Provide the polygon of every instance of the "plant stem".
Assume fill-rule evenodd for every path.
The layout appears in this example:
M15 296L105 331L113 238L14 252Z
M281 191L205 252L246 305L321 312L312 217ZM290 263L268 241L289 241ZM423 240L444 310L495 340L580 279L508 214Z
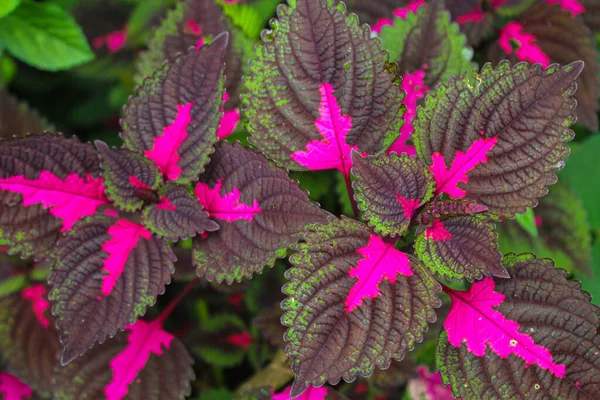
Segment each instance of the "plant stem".
M358 206L355 199L350 177L348 173L348 175L344 174L344 178L348 194L351 204L355 219L359 217L359 211Z
M196 277L185 286L178 294L167 306L160 315L157 320L161 321L161 324L168 317L180 302L190 291L200 280L200 278Z
M294 378L294 374L290 367L291 362L287 357L282 349L279 349L275 355L273 361L263 369L259 371L236 389L235 394L240 395L247 391L265 386L270 386L277 390L285 385Z

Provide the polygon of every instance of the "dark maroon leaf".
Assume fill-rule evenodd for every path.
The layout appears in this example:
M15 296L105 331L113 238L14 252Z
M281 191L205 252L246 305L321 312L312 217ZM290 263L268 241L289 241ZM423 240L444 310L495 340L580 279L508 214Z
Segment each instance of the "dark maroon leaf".
M47 130L53 129L49 123L37 114L37 112L31 109L24 103L19 102L14 98L3 88L0 92L0 139L10 139L16 137L23 137L31 133L39 134Z
M583 14L583 18L587 26L591 29L596 32L600 30L600 3L594 0L578 0L584 6L585 10Z
M225 49L228 42L228 37L226 33L214 39L210 46L203 46L198 50L192 48L157 69L152 77L145 80L135 93L124 110L124 116L121 122L125 144L130 150L139 152L156 164L165 178L182 183L188 183L196 179L198 174L202 172L217 139L216 132L223 114L221 110L224 78L223 74Z
M260 273L265 266L272 266L276 259L286 255L286 250L299 239L300 235L308 225L323 221L328 216L315 203L311 202L306 192L298 187L297 183L289 178L286 171L274 166L262 155L240 145L223 142L211 157L211 161L195 188L196 195L206 211L219 225L220 231L209 233L206 239L194 238L194 259L198 268L198 275L219 282L224 280L229 283L251 277L255 273Z
M489 7L484 7L487 0L445 0L446 7L451 14L453 20L459 24L461 30L466 36L470 45L476 46L480 44L482 40L491 35L493 31L494 16Z
M393 248L393 244L387 243L371 233L365 224L349 219L331 219L328 224L314 226L290 260L294 267L285 273L290 282L282 290L289 296L281 306L286 312L281 322L289 327L284 338L288 343L286 352L293 361L292 368L297 375L291 395L297 396L310 385L321 386L327 381L335 385L341 378L351 383L358 375L366 377L371 375L375 367L385 369L389 367L392 358L399 360L421 340L428 324L436 320L434 309L442 305L436 293L440 290L439 285L414 258Z
M462 215L467 215L476 214L488 211L487 207L463 199L457 198L439 199L439 198L427 203L420 216L421 223L425 225L431 223L433 219L439 219L443 217Z
M551 260L537 259L529 254L505 256L504 263L512 279L487 278L477 283L467 292L448 290L454 304L438 341L437 366L446 384L452 384L455 395L463 398L498 399L530 398L551 399L595 399L600 388L600 337L596 334L599 323L598 307L590 304L591 295L580 290L580 282L568 281L566 271L554 268Z
M175 257L168 242L154 237L144 226L122 219L105 216L88 219L79 223L71 233L59 242L58 261L48 280L52 287L50 297L55 303L53 313L57 318L57 325L61 333L61 340L64 346L62 361L64 365L82 354L96 342L102 342L130 324L145 313L146 308L154 304L158 295L163 293L171 278Z
M159 192L159 203L148 206L143 210L143 223L150 231L159 236L171 240L175 240L184 239L206 231L214 232L220 228L217 223L209 219L209 215L199 203L197 198L184 186L169 183L163 186Z
M573 113L576 102L572 97L576 88L575 80L583 68L583 62L578 62L562 67L554 65L545 70L539 65L517 64L513 66L503 61L494 69L489 63L483 67L481 73L459 79L451 79L447 85L441 85L427 98L426 106L420 109L415 125L415 140L420 157L429 165L437 184L436 194L447 193L454 197L465 197L487 207L493 214L511 216L537 204L537 199L547 193L546 186L556 182L554 171L564 166L562 159L570 152L566 144L575 134L568 128L575 120Z

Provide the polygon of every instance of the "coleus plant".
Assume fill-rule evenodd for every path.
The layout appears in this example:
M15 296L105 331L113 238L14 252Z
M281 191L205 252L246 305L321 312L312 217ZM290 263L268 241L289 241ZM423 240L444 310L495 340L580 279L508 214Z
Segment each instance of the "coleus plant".
M0 373L0 389L20 399L32 389L60 398L179 399L191 393L192 359L180 340L162 324L197 280L193 280L155 319L140 319L170 282L175 267L174 243L192 238L192 258L199 277L227 285L250 278L290 253L282 321L295 382L281 391L266 390L254 397L322 399L340 396L324 385L366 377L402 358L422 340L445 298L452 302L438 339L436 365L441 377L420 369L420 390L431 396L450 396L443 383L461 398L547 398L592 399L600 388L596 378L600 369L597 309L584 291L551 261L528 254L501 255L494 224L536 206L556 179L574 132L577 81L585 64L579 60L565 65L502 61L473 70L467 42L441 0L414 2L394 9L395 21L380 24L380 39L338 0L296 0L280 6L244 74L235 29L229 34L221 19L206 17L216 4L206 1L184 1L171 13L140 63L141 82L122 113L122 148L113 148L100 141L90 144L34 128L15 126L12 139L0 141L0 242L8 253L54 264L46 285L37 283L0 300L0 348L12 373ZM320 208L288 175L288 171L336 170L345 182L354 214L338 217ZM255 149L224 140L236 124L239 104ZM246 90L226 103L227 93L239 93L241 74ZM30 353L31 343L44 343L44 351Z

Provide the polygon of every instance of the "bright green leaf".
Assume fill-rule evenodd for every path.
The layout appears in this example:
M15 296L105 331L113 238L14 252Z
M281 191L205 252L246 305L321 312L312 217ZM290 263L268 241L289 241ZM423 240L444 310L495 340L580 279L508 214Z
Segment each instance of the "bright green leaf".
M527 233L533 237L538 237L538 231L535 220L535 215L533 209L528 207L525 214L516 214L515 219L517 222Z
M15 8L20 4L20 0L3 0L1 1L0 2L0 18L1 18L9 14L14 11Z

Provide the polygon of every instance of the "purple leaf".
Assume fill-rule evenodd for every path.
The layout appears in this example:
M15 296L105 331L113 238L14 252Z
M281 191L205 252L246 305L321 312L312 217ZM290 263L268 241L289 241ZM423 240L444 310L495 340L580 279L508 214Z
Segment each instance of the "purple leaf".
M24 383L17 377L13 375L6 372L0 372L0 394L2 394L4 400L24 400L30 398L32 394L32 390L29 386Z
M17 137L23 137L32 133L39 134L47 130L53 130L53 128L48 122L38 115L36 111L30 109L25 103L21 103L10 95L4 88L0 92L0 120L2 123L0 126L0 139L11 139Z
M431 223L433 219L439 219L443 217L462 215L476 214L488 211L488 207L462 199L452 198L447 199L436 199L427 203L423 212L421 212L420 217L421 223L424 225Z

